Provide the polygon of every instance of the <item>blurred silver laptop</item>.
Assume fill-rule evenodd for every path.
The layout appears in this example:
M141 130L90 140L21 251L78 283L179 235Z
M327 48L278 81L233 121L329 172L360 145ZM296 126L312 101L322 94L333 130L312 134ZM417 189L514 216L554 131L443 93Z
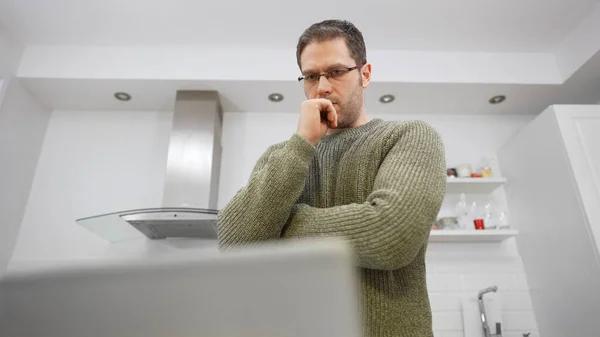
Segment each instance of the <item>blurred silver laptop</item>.
M8 275L0 283L0 337L183 337L196 336L219 337L358 337L361 333L359 325L356 275L351 253L346 245L340 242L326 241L311 242L300 241L266 245L223 253L203 252L202 256L170 255L147 261L123 261L32 272L18 272Z

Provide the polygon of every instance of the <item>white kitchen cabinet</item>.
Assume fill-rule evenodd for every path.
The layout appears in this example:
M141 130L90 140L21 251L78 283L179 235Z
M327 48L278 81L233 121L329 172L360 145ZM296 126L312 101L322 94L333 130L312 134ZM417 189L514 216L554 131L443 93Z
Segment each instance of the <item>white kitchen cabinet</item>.
M518 247L525 269L540 335L546 337L562 337L567 336L590 337L599 335L600 297L600 105L555 105L548 108L498 150L498 158L503 175L507 178L505 189L512 219L519 225Z

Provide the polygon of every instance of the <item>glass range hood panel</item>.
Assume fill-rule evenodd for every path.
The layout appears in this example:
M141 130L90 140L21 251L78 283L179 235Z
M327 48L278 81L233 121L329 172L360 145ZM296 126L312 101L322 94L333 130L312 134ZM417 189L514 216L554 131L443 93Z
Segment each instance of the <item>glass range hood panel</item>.
M160 239L168 237L196 237L216 239L216 222L218 211L209 209L193 208L149 208L124 211L77 219L76 223L105 239L110 242L119 242L147 237L151 239Z

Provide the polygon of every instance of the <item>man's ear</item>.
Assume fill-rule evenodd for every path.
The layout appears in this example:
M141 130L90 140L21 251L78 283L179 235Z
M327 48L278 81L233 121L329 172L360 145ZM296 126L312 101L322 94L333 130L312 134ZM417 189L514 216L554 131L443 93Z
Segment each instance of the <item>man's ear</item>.
M367 63L361 67L362 85L363 88L366 88L370 83L371 77L371 73L372 67L370 63Z

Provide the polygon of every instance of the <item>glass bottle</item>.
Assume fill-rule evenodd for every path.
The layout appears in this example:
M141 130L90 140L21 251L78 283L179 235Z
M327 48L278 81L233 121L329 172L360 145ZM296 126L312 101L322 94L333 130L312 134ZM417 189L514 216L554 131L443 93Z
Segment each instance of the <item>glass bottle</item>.
M466 199L466 194L461 192L459 200L455 206L455 211L458 224L458 225L460 229L464 229L468 228L467 225L469 211Z

